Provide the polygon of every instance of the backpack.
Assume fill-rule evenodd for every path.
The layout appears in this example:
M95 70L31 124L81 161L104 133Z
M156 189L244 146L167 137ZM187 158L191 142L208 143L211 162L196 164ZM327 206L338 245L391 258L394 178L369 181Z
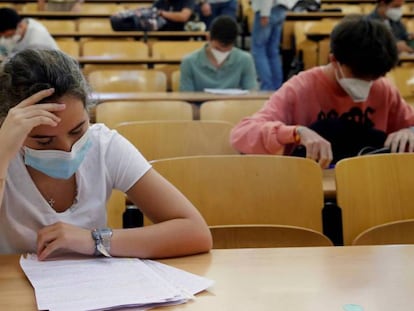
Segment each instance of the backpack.
M110 18L111 26L114 31L155 31L160 29L166 24L166 20L163 17L159 16L158 11L154 6L150 8L140 8L132 10L126 10L113 15Z
M305 11L309 12L320 11L320 6L321 8L320 2L319 2L315 0L299 0L293 7L291 10L295 12L305 12Z

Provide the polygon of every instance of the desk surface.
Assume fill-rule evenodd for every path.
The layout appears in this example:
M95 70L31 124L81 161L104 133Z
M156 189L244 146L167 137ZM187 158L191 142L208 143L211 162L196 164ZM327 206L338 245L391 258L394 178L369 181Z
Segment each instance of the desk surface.
M257 249L215 250L207 254L164 260L162 262L215 280L215 284L211 289L197 295L197 299L182 305L165 308L161 310L249 310L272 311L276 310L313 311L343 311L346 304L356 304L362 306L364 311L412 311L414 299L412 293L414 286L414 244L404 246L366 246ZM33 290L18 263L19 255L2 255L0 259L0 310L29 311L36 310Z
M246 94L238 95L223 95L204 92L147 92L125 93L95 93L92 95L92 99L98 102L121 101L131 101L136 100L149 101L158 100L156 101L167 100L176 100L192 102L203 102L213 100L255 100L260 99L267 100L274 92L262 92L258 91L256 92L250 92Z

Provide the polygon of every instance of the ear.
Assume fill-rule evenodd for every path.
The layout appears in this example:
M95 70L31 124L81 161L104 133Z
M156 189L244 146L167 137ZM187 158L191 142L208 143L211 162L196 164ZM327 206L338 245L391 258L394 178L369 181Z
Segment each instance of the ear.
M333 53L329 53L328 57L330 62L332 63L333 62L337 62L337 61Z

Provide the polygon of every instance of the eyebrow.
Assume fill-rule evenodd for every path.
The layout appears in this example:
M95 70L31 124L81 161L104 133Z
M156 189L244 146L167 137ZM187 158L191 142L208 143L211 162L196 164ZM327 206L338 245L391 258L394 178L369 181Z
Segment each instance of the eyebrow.
M33 135L29 137L37 139L51 138L56 137L52 135ZM82 126L88 121L85 120L83 121L82 121L77 125L68 132L70 133L78 129Z

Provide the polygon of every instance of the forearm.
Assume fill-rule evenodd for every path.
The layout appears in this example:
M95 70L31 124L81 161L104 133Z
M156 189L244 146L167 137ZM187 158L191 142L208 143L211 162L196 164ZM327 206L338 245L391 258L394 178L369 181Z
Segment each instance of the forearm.
M249 117L240 122L231 132L230 141L233 147L241 153L252 154L278 154L282 153L285 145L295 142L293 134L294 126L288 126L279 121L265 121L255 120Z
M189 219L176 219L140 228L114 230L111 242L111 248L110 252L112 256L123 256L143 258L160 258L180 256L205 252L209 251L212 245L211 234L204 224L200 224Z
M175 22L180 22L184 23L188 21L191 15L191 11L187 12L187 10L182 10L184 11L177 12L165 11L161 11L161 16L170 21Z

